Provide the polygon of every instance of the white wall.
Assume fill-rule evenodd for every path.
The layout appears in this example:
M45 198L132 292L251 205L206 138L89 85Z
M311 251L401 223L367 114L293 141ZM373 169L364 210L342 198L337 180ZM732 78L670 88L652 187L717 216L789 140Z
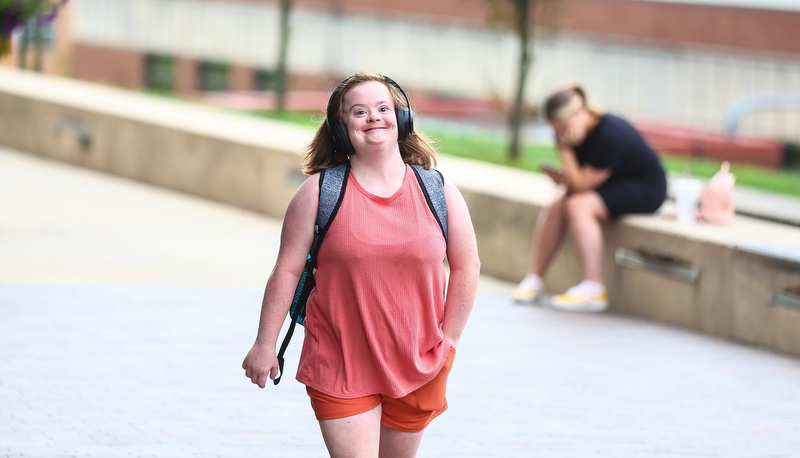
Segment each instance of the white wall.
M721 131L726 108L739 96L751 92L800 92L800 58L735 53L730 50L692 50L563 37L540 37L535 50L535 66L527 90L529 103L538 103L548 92L568 82L581 82L594 102L633 118L643 118ZM327 75L334 79L363 69L386 73L411 89L472 97L510 97L516 70L517 44L514 35L503 31L414 20L397 20L370 15L344 16L325 11L295 8L291 20L292 36L289 52L289 67L291 72ZM81 0L75 2L75 40L83 43L225 61L268 68L274 67L277 54L278 6L187 0ZM740 125L741 134L800 140L800 112L749 114Z

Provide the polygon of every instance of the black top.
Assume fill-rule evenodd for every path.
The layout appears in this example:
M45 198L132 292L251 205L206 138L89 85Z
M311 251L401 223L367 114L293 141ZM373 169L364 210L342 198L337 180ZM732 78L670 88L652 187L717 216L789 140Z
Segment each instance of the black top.
M610 181L628 178L638 179L651 178L663 180L664 172L657 155L640 134L630 123L619 117L609 114L604 114L600 119L598 123L592 131L588 133L582 144L574 148L577 159L580 165L587 164L597 169L610 169L611 173Z

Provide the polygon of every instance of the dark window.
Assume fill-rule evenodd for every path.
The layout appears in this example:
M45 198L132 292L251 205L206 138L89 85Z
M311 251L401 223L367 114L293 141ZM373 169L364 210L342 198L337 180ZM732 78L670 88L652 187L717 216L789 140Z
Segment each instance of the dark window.
M172 91L174 87L174 69L175 65L174 58L170 56L154 54L148 54L145 58L145 82L148 89L160 91Z
M228 76L229 70L227 65L222 63L203 61L198 64L198 89L202 91L223 91L228 90Z
M263 69L256 69L254 72L254 88L259 91L271 91L276 89L276 85L277 81L276 75L274 71Z

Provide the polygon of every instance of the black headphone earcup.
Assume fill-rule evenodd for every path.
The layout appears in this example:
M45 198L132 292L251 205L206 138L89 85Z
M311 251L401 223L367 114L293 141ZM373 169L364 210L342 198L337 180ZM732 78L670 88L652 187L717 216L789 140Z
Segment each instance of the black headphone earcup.
M396 112L398 131L398 141L402 141L406 139L410 136L414 129L413 124L413 113L410 109L398 108Z
M337 153L347 156L355 154L354 148L349 138L347 128L343 122L338 120L328 124L329 131L333 140L335 149Z

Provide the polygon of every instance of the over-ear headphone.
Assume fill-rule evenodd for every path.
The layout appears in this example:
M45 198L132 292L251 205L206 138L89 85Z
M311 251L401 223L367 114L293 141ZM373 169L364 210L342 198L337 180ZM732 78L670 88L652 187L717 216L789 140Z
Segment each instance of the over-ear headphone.
M333 139L335 152L345 155L351 155L356 153L349 138L348 132L344 122L339 119L332 121L336 113L332 111L331 102L336 98L346 85L354 76L351 76L340 83L331 95L327 106L326 119L326 123L329 133ZM398 89L405 99L407 108L395 106L395 111L397 120L398 136L398 142L403 141L409 137L414 130L413 121L413 114L408 97L400 85L387 76L381 75L385 82Z

